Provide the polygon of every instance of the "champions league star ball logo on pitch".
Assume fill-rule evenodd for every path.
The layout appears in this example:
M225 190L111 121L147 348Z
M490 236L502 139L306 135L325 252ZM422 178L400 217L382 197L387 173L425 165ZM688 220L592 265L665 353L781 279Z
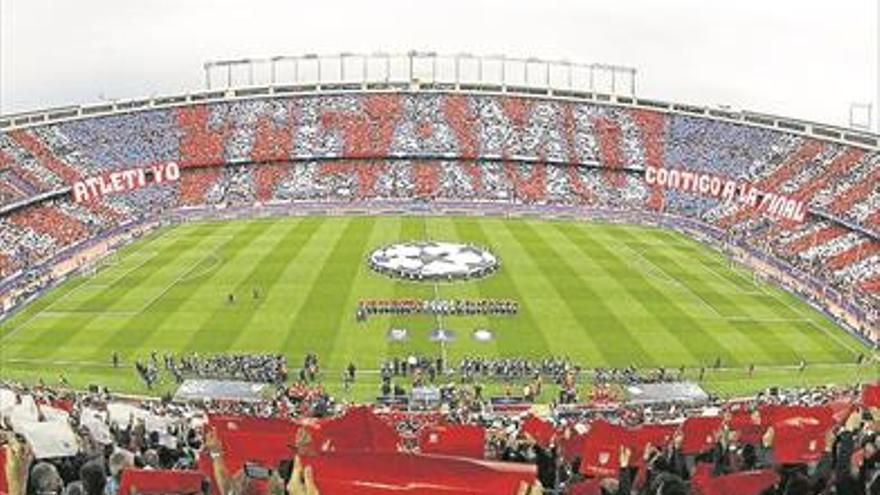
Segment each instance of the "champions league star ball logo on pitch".
M370 266L374 271L397 278L416 281L451 281L481 278L493 273L500 265L498 258L486 249L469 244L448 242L419 241L392 244L378 248L371 253L368 259Z

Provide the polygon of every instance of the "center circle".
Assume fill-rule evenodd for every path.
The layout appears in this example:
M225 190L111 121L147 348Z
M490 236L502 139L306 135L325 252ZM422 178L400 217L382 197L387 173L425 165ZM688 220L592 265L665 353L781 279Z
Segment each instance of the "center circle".
M371 268L376 272L401 279L420 281L441 281L464 280L484 277L494 272L500 263L497 257L487 249L471 244L437 241L412 241L387 245L375 249L369 256L368 260Z

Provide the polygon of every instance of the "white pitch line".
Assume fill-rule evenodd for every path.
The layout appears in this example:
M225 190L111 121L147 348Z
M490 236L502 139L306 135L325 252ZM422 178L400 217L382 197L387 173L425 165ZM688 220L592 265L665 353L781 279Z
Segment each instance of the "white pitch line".
M643 256L643 254L625 243L619 243L620 246L628 250L637 256L642 261L648 264L661 273L672 283L680 288L682 288L687 292L696 298L696 300L706 307L719 318L726 318L726 316L721 314L710 302L688 287L676 278L671 275L662 268Z
M835 341L844 348L853 353L863 353L864 349L855 348L848 342L835 333L830 331L822 326L817 324L809 315L803 313L801 309L793 305L787 301L765 290L761 287L763 292L778 302L780 302L790 309L804 318L810 325L824 333Z
M107 368L113 368L114 366L110 363L105 363L94 361L81 361L59 360L47 360L23 358L12 358L8 359L4 359L4 363L13 363L26 364L43 365L66 366L98 367Z
M206 259L210 258L212 261L212 263L201 271L195 274L190 275L179 281L181 282L193 280L197 279L214 271L219 264L223 260L215 254L216 250L210 253L200 261L197 265Z
M143 305L136 313L143 313L151 306L179 283L188 279L189 279L191 273L206 259L212 257L216 259L221 259L216 254L219 250L221 246L216 246L214 249L201 258L198 262L193 264L191 267L184 271L179 273L178 277L165 287L158 294ZM225 242L227 242L233 238L229 235Z
M54 310L50 311L43 311L39 314L42 316L47 316L51 317L58 316L83 315L93 315L124 316L133 316L140 313L137 311L106 311L84 310L73 310L69 311L61 310Z
M157 253L155 250L150 252L144 253L147 256L143 260L126 270L121 274L110 281L102 284L92 284L90 280L86 285L90 287L100 287L105 288L115 284L126 277L134 271L142 267L147 263L156 257ZM113 266L118 266L133 256L129 255ZM141 254L140 252L135 254ZM100 274L96 274L96 276Z
M69 296L70 292L78 290L84 285L89 285L90 281L85 281L81 285L76 287L69 292L64 294L57 299L52 301L43 309L33 314L7 333L0 335L0 341L8 339L12 337L33 320L51 308L53 305ZM122 259L122 261L140 252L146 246L166 236L175 229L167 229L153 239L148 238L153 234L151 233L144 237L137 239L131 242L144 241L142 245L138 246L133 250L127 253ZM117 254L123 247L108 255Z
M701 260L699 262L702 266L710 271L714 275L728 285L733 286L736 291L736 293L744 295L761 295L760 291L742 289L729 279L727 278L711 265ZM736 277L750 285L755 285L753 282L734 270L731 270Z
M68 299L74 294L85 289L104 289L116 283L133 271L143 266L146 262L155 257L155 251L148 258L125 272L121 276L114 279L110 282L106 284L94 284L92 283L94 276L87 279L84 283L67 292L53 302L42 311L45 312L50 307ZM131 253L124 258L125 261L132 256L139 253L139 249Z
M729 321L754 322L763 323L772 323L795 322L811 322L811 320L804 318L768 318L745 316L731 316L729 317L725 317L722 319Z
M447 363L445 339L440 339L441 361L445 368ZM436 330L444 329L442 316L439 312L435 312ZM423 226L423 234L425 242L429 241L427 222L426 218L422 216ZM439 287L438 282L434 281L432 282L434 297L435 300L439 300Z

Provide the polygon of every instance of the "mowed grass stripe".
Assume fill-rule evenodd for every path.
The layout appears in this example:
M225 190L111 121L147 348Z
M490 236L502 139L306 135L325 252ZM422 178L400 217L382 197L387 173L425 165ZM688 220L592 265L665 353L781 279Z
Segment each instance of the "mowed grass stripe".
M352 287L351 281L358 268L363 261L362 255L375 222L375 218L349 219L342 234L334 245L329 257L320 269L316 282L310 289L306 298L292 322L282 345L282 349L307 348L318 354L319 358L328 359L328 354L334 347L339 334L339 325L343 317L347 312L343 305L348 298Z
M848 363L854 362L858 353L868 354L871 350L858 340L830 324L825 320L816 321L809 319L799 321L783 322L779 323L780 330L789 338L795 338L802 348L810 351L804 353L804 357L810 362L825 362Z
M401 217L377 217L365 247L361 263L351 283L352 289L342 309L344 313L339 328L340 336L336 339L334 348L326 358L322 356L322 367L326 370L333 370L337 377L349 363L354 363L358 370L371 369L378 369L385 357L390 354L390 344L387 340L386 333L390 326L389 317L375 315L362 322L357 322L355 318L355 308L360 300L373 299L378 300L395 298L395 282L392 278L375 273L371 270L366 262L366 258L372 250L380 246L406 239L401 233L402 221ZM374 386L369 389L372 398L377 393L378 387ZM360 375L355 386L365 383L364 375ZM410 297L405 294L401 297Z
M477 287L480 297L499 299L511 299L519 302L519 312L516 316L492 318L495 335L495 345L502 356L509 357L542 357L554 354L547 335L543 332L538 319L531 311L529 301L520 291L511 276L510 267L517 267L523 264L510 253L501 259L501 268L494 274L477 283ZM452 221L458 237L462 242L470 242L493 251L497 255L501 255L485 231L493 228L487 225L481 219L469 218L462 218Z
M686 264L680 264L667 255L662 248L641 252L640 254L684 285L701 299L716 308L723 317L732 316L749 315L748 311L742 308L722 294L703 283L704 279L695 274L687 275ZM754 321L749 321L747 325L737 324L733 325L758 348L775 362L792 363L797 361L797 355L791 347L775 333L774 329ZM742 357L747 360L747 355Z
M60 318L50 326L40 332L39 336L31 341L15 355L22 357L35 358L47 358L55 353L63 355L69 352L68 344L88 329L90 323L99 316L100 312L73 313L65 318ZM163 268L162 259L169 261L181 251L186 251L196 246L197 240L181 237L172 244L172 251L166 254L167 258L156 258L150 263L141 266L129 275L144 281ZM114 296L123 297L130 292L140 290L134 284L124 288L121 283L106 288L100 293L92 296L76 305L76 309L83 310L100 300L107 301L106 310L114 307Z
M133 263L137 266L124 276L115 279L75 308L74 311L115 312L134 312L143 310L145 302L166 289L168 279L178 272L178 264L187 266L190 249L206 240L198 236L182 235L180 239L174 241L170 250L157 247L158 252L145 262L137 258ZM213 228L206 226L207 232L213 232ZM198 249L192 251L197 257L199 253Z
M248 301L249 306L242 313L247 320L238 324L240 329L235 335L236 339L230 346L237 351L265 352L267 348L266 335L277 330L284 313L271 308L275 302L273 298L282 293L286 269L291 263L295 263L303 249L313 242L313 237L325 221L319 217L306 217L301 219L287 219L287 230L274 247L260 262L266 267L257 267L253 273L252 284L257 286L261 293L257 301ZM243 283L240 288L248 298L252 288ZM272 316L271 324L260 316ZM228 326L227 322L222 322L223 326Z
M725 265L714 271L716 276L737 277L747 284L746 294L722 293L707 289L704 282L709 279L704 271L705 265L691 263L692 257L686 257L666 249L660 249L655 254L660 257L664 256L682 270L691 272L692 285L700 287L705 297L725 315L732 313L745 319L736 323L736 328L751 338L766 351L779 350L776 362L795 364L803 358L811 362L851 362L855 357L853 351L830 337L812 318L820 316L813 311L800 313L795 305L803 302L796 299L790 307L783 298L788 295L782 288L771 286L757 285ZM838 329L831 328L842 341L853 344L855 348L861 347ZM667 239L672 235L686 239L678 234L665 231L658 231L653 235Z
M282 353L293 359L292 363L301 362L304 353L313 351L307 347L308 343L294 339L292 346L285 346L285 340L298 313L304 305L311 291L322 283L319 279L321 269L331 256L330 247L338 243L350 218L316 216L303 221L317 221L317 228L309 237L308 241L301 237L297 242L302 243L295 258L288 257L288 261L275 285L268 290L261 304L261 311L252 321L253 328L259 328L258 332L250 333L241 337L241 345ZM313 323L304 331L325 332L323 319Z
M593 259L608 276L619 282L622 290L627 296L625 300L615 299L613 304L622 305L632 312L641 312L652 316L638 323L644 327L631 329L632 334L642 341L654 344L647 349L657 362L663 365L688 366L704 364L706 357L704 346L694 335L689 333L689 321L681 318L693 311L706 312L704 307L695 305L686 309L679 307L687 298L680 287L673 285L668 275L641 258L620 240L624 233L638 228L626 226L604 226L574 223L561 226L562 233L588 257ZM700 332L706 332L705 328L696 328ZM604 297L615 297L612 293Z
M633 299L637 300L649 311L655 314L661 327L683 347L688 349L697 363L707 363L719 356L727 363L737 363L729 349L724 346L696 320L680 307L678 299L667 296L644 271L631 268L633 261L627 252L618 253L609 249L606 244L595 241L588 234L586 226L579 224L577 229L572 229L568 235L577 244L588 250L601 256L614 265L617 272L628 272L630 283L626 284ZM622 238L633 238L629 228L619 227L616 232L618 240ZM662 359L662 341L657 341L659 347L655 347L657 359ZM684 363L675 363L663 362L668 365L679 365Z
M233 294L237 299L233 304L218 301L226 299L215 290L207 290L215 301L213 310L207 318L197 323L198 327L190 336L183 349L188 352L199 351L217 353L227 351L240 336L261 331L250 327L250 323L265 300L267 290L271 289L282 275L282 269L298 252L317 228L317 224L294 222L287 225L275 222L261 235L271 237L262 245L255 239L234 257L225 262L234 269L222 286L224 292ZM256 300L253 293L255 289L261 293ZM301 241L305 232L304 241L291 246L294 240ZM274 230L285 229L282 236Z
M578 276L586 283L592 286L597 294L609 301L608 307L639 342L650 342L663 341L662 352L657 352L656 348L646 347L646 351L651 354L656 362L673 363L689 365L697 364L697 358L662 326L657 314L644 306L633 287L639 283L631 280L632 272L639 269L632 265L623 266L617 258L608 253L599 252L589 244L582 241L579 235L584 234L577 224L566 222L554 222L552 230L547 234L546 241L553 246L579 270L572 275ZM596 226L592 226L586 230L591 240L602 236L602 230Z
M283 228L284 218L253 220L243 224L245 235L239 234L228 244L214 254L207 252L200 266L194 269L195 275L180 283L191 288L187 300L173 308L171 316L160 323L156 331L151 334L143 344L147 348L163 349L175 352L184 352L192 350L190 344L199 331L204 329L205 323L221 314L226 316L247 314L255 304L251 293L252 285L241 290L237 285L259 266L254 261L260 261L264 254L270 251L286 232ZM212 326L211 336L203 340L206 352L217 352L212 346L225 339L234 338L245 330L230 324ZM235 302L229 303L229 294L234 294Z
M147 356L151 350L183 350L202 324L226 306L225 297L265 263L264 253L287 232L275 227L249 239L235 257L217 265L209 255L234 233L263 221L251 219L188 224L173 227L166 235L124 246L114 263L91 278L74 277L0 326L0 355L3 377L53 380L62 372L77 386L106 381L119 390L142 393L146 391L133 372L108 368L110 351L95 351L96 346L111 339L113 333L143 324L147 339L134 342L130 355ZM555 230L582 228L578 224L534 222L531 228L575 270L567 276L580 279L605 300L608 306L660 365L680 365L676 349L691 354L664 326L653 324L653 319L674 323L696 342L700 338L659 304L650 313L617 284L641 291L643 285L653 285L742 362L723 361L739 370L753 362L759 366L754 381L742 374L718 386L726 391L752 391L765 381L764 364L794 364L767 353L748 332L776 335L810 364L805 373L767 368L776 383L825 383L839 376L812 372L824 362L852 363L858 350L870 351L795 296L774 287L751 282L747 273L735 268L724 268L724 259L688 237L648 228L583 224L584 235L618 257L582 249ZM304 352L318 350L311 339L332 338L332 346L321 355L323 369L338 368L354 359L361 369L372 368L393 352L384 338L391 318L373 319L364 327L354 323L353 310L358 299L419 295L433 296L432 285L398 282L372 273L363 258L376 245L404 240L399 217L377 219L354 263L358 266L346 283L321 281L340 241L351 243L346 226L363 218L313 218L277 220L285 229L299 221L323 225L297 249L278 252L284 263L275 283L257 303L250 301L249 286L240 297L244 328L231 324L217 331L235 339L228 348L260 352L281 351L296 358L291 364L295 369ZM504 275L520 296L550 350L536 355L568 355L587 366L603 366L606 358L583 333L594 322L575 315L534 257L520 244L511 229L523 221L495 218L461 218L484 227L485 244L502 257L503 271L488 279L460 284L441 284L440 297L475 297L483 284L497 284ZM534 339L505 329L494 344L477 344L470 339L470 327L485 324L497 329L494 318L457 318L446 321L449 327L459 331L459 338L448 349L450 355L529 355ZM288 329L302 309L315 299L311 292L332 290L345 293L337 306L313 313L320 316L304 329L309 339L288 341ZM452 240L463 237L454 218L414 218L410 238L435 237ZM436 353L439 346L428 341L426 332L436 324L432 317L401 319L414 329L414 341L398 346L399 353ZM186 299L155 327L142 316L153 317L155 306L136 316L133 312L161 293L157 306L172 297ZM629 247L670 259L672 263L652 262L658 264L676 278L650 275L635 263ZM373 398L379 382L375 375L363 375L350 398ZM760 320L763 328L710 316L711 305L727 313ZM34 358L22 352L42 338L40 348L52 350L29 363L10 360ZM323 377L330 389L342 393L336 369ZM709 344L706 351L693 364L709 364L715 359ZM579 304L588 296L564 284ZM863 376L877 376L876 367L864 367ZM713 301L708 307L688 288ZM639 276L648 276L650 284L639 283ZM714 388L714 371L707 377ZM627 240L624 230L637 238Z
M167 290L161 297L153 301L147 311L131 319L109 338L103 342L92 356L96 359L118 352L122 355L129 358L140 353L149 352L153 349L144 349L142 344L168 320L175 317L176 310L188 301L192 294L196 293L199 288L210 283L213 277L204 277L186 280L180 280L186 271L178 271L168 282ZM252 238L271 226L269 221L255 221L248 223L229 223L217 228L215 224L212 234L219 232L232 235L215 249L218 240L225 237L214 238L207 235L200 243L202 258L211 255L219 256L221 260L231 258L238 251L245 248ZM186 325L187 321L177 321L182 325Z
M857 353L868 352L867 347L860 341L846 332L842 332L829 318L828 316L818 312L802 300L794 295L779 287L762 284L761 289L764 295L765 300L785 307L793 313L793 318L802 320L787 322L785 326L799 328L799 333L808 339L815 347L823 350L831 359L841 362L851 362Z
M501 340L502 335L513 336L517 334L510 331L511 324L515 323L519 316L461 315L463 316L446 316L442 318L445 327L457 332L457 339L446 347L447 361L454 366L467 355L496 356L523 356L522 345L514 346L504 344L516 343L516 339ZM508 287L505 296L497 295L488 295L481 289L502 279L496 279L497 273L481 279L456 281L452 283L442 283L438 285L439 297L446 300L454 299L473 300L489 297L504 298L521 301L521 298L514 288ZM426 226L430 239L464 243L471 242L460 235L455 223L456 218L444 216L426 217ZM479 328L488 328L494 332L495 339L485 342L478 342L473 337L473 331ZM477 242L477 246L488 247L485 243Z
M655 229L652 235L656 239L670 243L669 249L676 245L675 253L705 266L712 276L719 280L724 280L733 287L744 292L754 292L756 288L750 279L742 273L731 268L729 261L723 254L717 251L712 247L704 244L699 241L671 231ZM680 244L672 244L676 242Z
M386 317L377 317L379 321L387 321L389 328L400 328L409 330L409 337L406 341L389 343L388 349L391 356L406 357L410 355L419 355L435 357L440 355L440 347L429 339L429 332L436 327L436 318L428 315L391 315ZM393 298L398 299L408 298L421 299L428 299L433 298L434 292L433 285L429 283L406 281L398 279L392 281L393 287ZM389 242L404 242L424 240L426 236L425 219L420 216L402 216L400 220L398 238L389 240Z
M756 303L769 318L786 319L793 320L789 322L781 321L777 323L782 327L794 327L802 329L796 334L800 341L811 341L816 349L845 363L853 358L854 354L867 349L862 343L850 335L843 331L826 316L814 309L798 297L781 287L763 282L753 282L751 273L739 266L730 264L728 258L714 250L705 249L699 252L702 258L709 261L713 260L721 266L720 273L739 280L743 284L746 294L736 297L736 301L745 300ZM696 245L703 245L693 239L681 236L685 240ZM671 232L665 232L666 236L679 235ZM785 332L787 338L791 338L793 334Z
M572 358L575 362L586 365L608 365L599 348L584 336L583 322L573 313L541 266L524 248L504 224L512 220L483 218L474 220L488 240L488 244L502 259L502 269L499 273L509 278L510 283L527 298L519 302L521 314L531 313L530 319L543 334L552 353L557 356ZM523 340L523 345L528 347L528 341ZM509 338L518 338L515 334Z
M46 310L58 300L66 296L71 292L76 290L82 285L88 282L88 278L80 276L74 276L59 286L52 289L12 316L8 318L0 324L0 342L11 341L13 332L17 332L25 327L33 318L38 318L40 313ZM0 345L0 354L1 356L5 346Z
M529 253L556 288L558 293L569 309L581 321L583 333L598 350L608 364L637 364L643 366L652 366L656 364L654 360L614 314L604 297L583 281L570 275L577 269L561 256L538 235L530 222L505 223L519 244Z

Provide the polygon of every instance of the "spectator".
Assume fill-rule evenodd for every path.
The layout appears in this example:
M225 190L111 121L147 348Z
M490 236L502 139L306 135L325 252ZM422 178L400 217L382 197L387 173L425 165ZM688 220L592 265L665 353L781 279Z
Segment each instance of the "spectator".
M55 466L46 462L39 462L33 466L30 473L28 495L61 495L63 487L63 481Z

